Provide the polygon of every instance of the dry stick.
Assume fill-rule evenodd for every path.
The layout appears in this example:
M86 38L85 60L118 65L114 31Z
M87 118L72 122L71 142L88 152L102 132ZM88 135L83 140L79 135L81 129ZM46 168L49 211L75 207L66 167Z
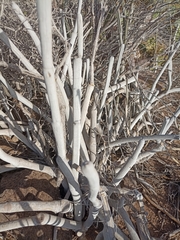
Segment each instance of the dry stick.
M159 95L159 91L158 91L153 95L152 95L151 99L147 101L147 104L146 102L145 106L135 118L130 125L130 130L134 129L133 128L139 120L140 119L141 119L146 112L151 106L153 102L154 104L154 102L157 98L158 93Z
M180 139L180 135L170 135L166 134L168 135L157 135L143 136L133 137L123 138L121 139L110 143L109 146L112 147L119 146L126 143L141 141L139 140L143 139L145 141L150 141L150 140L154 141L163 140L169 140L178 139L178 140ZM180 114L180 109L178 110L179 114Z
M27 19L24 15L23 13L17 4L13 1L12 3L12 7L15 12L19 18L20 20L23 24L26 29L33 40L37 48L40 55L41 55L41 50L40 41L37 35L33 30L31 25L29 23Z
M174 237L178 237L180 233L180 229L179 228L173 231L169 232L168 233L168 239L177 239ZM164 234L163 233L163 235L164 235ZM161 236L161 238L162 238L162 237Z
M168 72L168 85L167 92L171 89L172 85L172 81L173 81L172 77L173 69L173 65L172 58L169 63L167 68ZM174 49L174 45L177 37L177 35L179 31L180 24L178 24L178 26L176 28L175 35L174 33L173 43L171 47L170 48L171 53Z
M124 207L121 208L120 209L119 207L118 212L121 216L125 223L128 230L129 234L131 238L131 240L140 240L140 238L139 238L135 229L130 219L128 214L124 208Z
M70 116L70 112L69 101L67 97L66 92L65 92L63 84L59 77L59 76L56 78L55 78L57 82L57 86L58 86L57 88L59 100L60 108L63 109L65 108L65 113L67 121L69 120ZM53 68L54 70L54 67ZM63 114L64 116L64 113ZM69 122L68 123L69 125Z
M77 19L78 35L78 58L81 58L82 60L83 54L83 43L84 45L83 40L83 21L82 16L79 12L77 15Z
M114 80L114 84L116 84L120 74L120 66L122 61L122 57L124 52L125 44L122 44L120 48L119 56L116 68L116 76Z
M113 139L112 136L113 129L112 131L113 123L113 116L114 118L113 109L113 103L111 102L107 107L108 111L107 122L108 127L107 125L108 131L108 142L110 139L110 141Z
M101 13L100 18L98 24L96 35L93 45L92 55L91 60L90 75L91 77L90 82L87 88L86 92L82 106L82 110L81 125L81 130L83 129L86 117L90 102L91 96L93 92L94 88L94 66L95 56L98 48L98 44L99 36L101 28L104 15L104 5L101 10Z
M63 58L60 64L55 70L54 65L53 68L55 72L55 78L57 82L58 88L57 87L58 92L59 102L60 107L62 116L60 117L65 121L65 115L68 122L68 129L69 127L70 109L69 105L69 101L66 94L64 87L64 83L60 80L59 73L61 65L65 64L65 60L67 59L68 55L68 51L67 49L66 53ZM65 123L64 124L64 134L65 132ZM66 141L65 138L64 140ZM66 45L66 42L65 43Z
M157 100L158 100L169 94L180 92L180 88L173 88L169 90L165 93L160 94L157 98ZM155 99L155 101L156 101L156 100Z
M80 148L81 152L81 157L83 161L90 161L89 156L86 145L86 143L85 143L83 135L81 135L81 150Z
M132 121L128 119L129 113L128 115L129 111L128 113L129 99L129 92L128 81L126 77L125 81L126 79L126 84L125 88L126 90L125 105L125 125L126 133L129 137L130 133L130 121Z
M89 77L90 65L90 59L88 59L90 58L86 59L86 83L90 82L89 81Z
M28 23L26 19L24 19L24 15L23 14L19 8L14 2L12 5L14 8L14 9L18 15L18 16L23 23L26 28L28 31L38 50L40 55L41 55L40 42L39 38L33 30L29 23ZM58 70L57 68L56 75L57 80L61 93L61 94L63 97L64 101L66 105L66 114L68 120L69 114L68 101L65 93L59 78L58 74ZM66 57L67 59L67 55L66 53L60 65L62 64L63 65L65 61ZM62 41L65 41L63 37L63 40L60 32L58 32L60 36ZM45 84L43 83L42 83L43 85ZM58 31L57 28L56 30Z
M100 107L100 112L98 117L98 121L100 120L104 106L105 102L107 96L110 83L112 72L114 60L114 57L111 56L109 63L107 77L105 87L103 91L103 96L101 100Z
M9 106L7 98L3 93L3 91L0 91L0 98L3 103L1 106L2 106L3 110L7 115L7 116L12 122L14 119L14 117L12 112ZM6 88L5 90L4 88L5 91L4 91L8 97L9 97L6 91ZM3 85L2 87L4 87Z
M179 48L180 46L180 40L176 45L176 46L166 62L163 67L158 76L154 82L154 83L150 91L149 97L148 98L148 102L152 97L152 96L157 84L165 70L168 66L169 64L172 60L172 59Z
M0 212L3 213L13 213L31 211L47 211L52 212L56 214L61 212L61 213L65 214L64 213L72 212L73 210L73 204L69 201L65 199L61 199L63 200L55 201L26 201L14 202L0 203Z
M162 212L164 213L172 220L180 226L180 221L174 217L162 207L160 206L152 200L151 200L149 196L144 193L143 194L143 195L151 204Z
M61 20L64 37L61 33L57 28L55 24L54 20L52 20L53 22L53 26L58 34L61 40L64 42L65 46L66 52L61 62L59 62L61 63L57 65L55 72L55 78L58 78L59 77L59 73L61 69L61 68L65 63L65 62L67 59L69 52L69 48L68 48L69 46L67 40L67 36L65 23L64 18L64 14L62 14L62 16ZM71 80L70 78L70 80L72 86L73 82L71 82L72 78ZM62 9L60 9L60 14L62 11Z
M81 135L81 98L82 94L81 92L82 72L82 67L83 47L83 23L82 16L79 12L77 15L78 36L78 56L79 57L74 60L74 69L73 90L73 149L72 166L72 170L74 175L76 179L78 179L79 173L77 169L80 165L80 155Z
M160 129L158 134L161 135L166 134L166 133L174 122L176 121L176 119L180 113L180 108L173 114L174 115L170 118L165 117L164 121L162 125L161 129ZM156 141L160 144L161 142L161 140Z
M18 122L16 122L16 125L18 125L18 129L22 131L28 133L31 129L32 136L33 134L33 138L35 134L35 136L36 142L34 143L41 152L41 148L37 146L37 140L40 145L40 141L44 150L45 147L45 143L44 134L48 144L49 142L51 146L54 150L55 149L54 142L54 140L47 134L41 129L37 128L37 127L33 122L29 122L29 125L31 126L25 126L26 123ZM7 127L4 129L0 129L0 135L5 135L11 137L14 135L15 135L12 129L11 129L6 126ZM48 165L51 166L52 166L52 161L49 156L45 156L45 160ZM24 124L24 126L21 126L17 124ZM0 124L2 128L3 127L4 128L5 126L2 126L2 124ZM31 142L33 141L29 139L27 139ZM6 168L4 169L5 171L6 169ZM3 171L3 169L1 170Z
M133 166L134 164L135 166L138 157L144 145L145 141L144 139L141 139L138 144L134 152L130 158L129 156L129 159L127 161L116 175L113 180L113 184L116 186L120 183L125 176Z
M43 157L44 157L44 153L31 141L30 141L21 133L22 129L22 127L18 125L15 121L11 121L4 112L0 110L0 119L1 117L13 132L16 137L20 140L28 147L31 149L40 156Z
M134 76L128 79L126 80L128 81L122 81L122 82L115 85L109 87L108 89L108 93L113 92L121 88L124 88L128 82L128 84L135 82L136 80L136 79Z
M66 46L67 44L67 40L66 42L67 38L63 37L63 36L56 26L54 21L52 18L53 28L55 28L56 31L59 37L63 43L65 43Z
M98 96L97 97L97 93L94 94L95 99L91 110L91 121L90 136L89 147L90 153L90 157L92 163L93 161L93 164L96 160L97 146L96 137L97 117L97 111L96 100Z
M29 71L41 77L41 74L32 66L27 58L25 58L25 57L19 50L12 42L4 32L1 28L0 31L0 38L13 52L19 59ZM45 87L45 84L41 82L40 82L43 87Z
M75 99L76 103L73 100L74 104L74 108L75 110L78 106L79 111L81 108L81 96L78 97L79 93L81 93L81 89L82 79L81 75L82 69L82 65L83 47L83 23L82 16L80 13L82 2L83 1L79 1L78 11L76 23L78 27L78 55L77 66L80 67L77 72L76 66L74 66L74 74L76 79L76 83L78 86L79 92ZM84 142L84 140L82 134L80 138L78 138L81 142L81 154L83 157L84 161L89 161L89 158L86 146ZM71 73L71 62L69 62L68 71L69 76L70 80L72 78ZM78 161L78 164L76 162L76 168L79 164L79 158L74 157L74 161ZM80 120L81 113L79 112L74 112L75 115L79 114L78 121ZM81 130L79 131L77 126L77 137L80 133L81 135ZM77 147L73 147L75 151L79 151L79 147L75 148ZM77 140L75 139L75 146L78 144L79 144ZM76 122L76 123L80 124L76 120L74 122L73 120L73 125ZM76 138L75 134L74 137L74 138ZM77 170L76 173L78 176Z
M66 52L61 63L58 66L55 72L55 78L57 79L57 83L59 87L60 93L59 95L61 96L62 100L60 100L60 105L62 101L64 103L61 105L65 105L66 115L66 116L68 123L68 128L70 131L71 127L71 121L70 117L71 113L71 110L69 106L69 101L65 92L64 88L64 84L66 76L67 71L68 69L69 80L71 85L73 85L73 73L70 59L72 54L73 49L77 34L77 21L73 32L72 35L69 48L67 48L67 42L65 42L66 48ZM64 65L63 71L62 72L62 76L60 80L59 76L59 72L62 65L63 66ZM78 11L80 11L82 3L82 1L80 0L79 3L78 7ZM67 40L67 36L66 35L65 40ZM64 30L66 30L65 28L65 24L64 26ZM84 36L80 37L83 38L83 37ZM80 47L83 48L83 46ZM69 138L72 139L72 137ZM71 140L70 141L71 143Z
M2 16L3 16L4 8L4 0L2 0L1 3L0 17L0 21Z
M0 38L7 46L8 47L12 50L12 51L19 59L29 71L30 72L36 76L38 77L36 78L40 77L40 79L42 78L41 74L33 67L29 61L19 50L8 37L3 31L4 30L0 29ZM39 82L43 88L46 88L44 81L39 81ZM46 94L47 102L48 100L47 96Z
M70 42L70 46L68 50L68 52L65 63L64 62L64 66L62 72L61 80L63 84L64 84L64 83L66 79L67 70L68 70L71 57L74 47L75 42L77 35L77 23L76 21L74 29L72 33Z
M79 175L77 169L79 167L80 163L80 153L81 133L81 89L81 81L82 63L82 59L80 58L76 58L74 61L74 74L73 93L73 147L72 166L72 170L74 175L77 180Z
M104 217L103 226L104 224L103 234L104 240L113 240L115 235L115 228L114 221L112 217L111 211L109 205L107 196L105 192L103 191L100 192L100 193L103 209L104 213Z
M118 212L121 216L126 225L127 228L130 235L131 240L140 240L136 232L134 225L133 225L131 220L130 220L129 216L124 207L124 203L125 199L122 197L121 197L120 201L120 205L123 207L119 207L117 210Z
M137 116L132 122L131 127L131 131L135 125L139 120L140 119L141 119L146 112L147 111L151 109L152 108L152 104L156 102L158 100L159 100L165 96L166 96L171 93L171 94L173 93L180 92L180 88L174 88L167 91L168 92L163 93L160 95L158 95L159 92L158 91L154 94L148 104L148 100L147 103L144 108Z
M70 60L68 68L68 74L70 85L73 86L73 74L72 63Z
M8 64L4 61L0 61L0 66L6 68L8 67Z
M21 73L22 74L30 76L35 78L44 83L44 77L39 75L38 73L38 75L32 72L28 71L28 70L23 68L20 66L16 64L11 63L7 64L5 61L1 61L0 63L0 67L1 66L5 68L9 68L13 71L16 71Z
M40 213L36 216L29 217L25 218L22 218L18 220L10 221L5 223L1 223L0 226L0 232L2 232L20 228L25 227L33 226L46 225L61 227L77 231L82 228L82 223L55 216L50 214L44 213Z
M64 84L66 78L66 74L68 69L71 57L74 47L75 42L77 35L77 30L78 20L77 18L75 24L74 29L71 36L70 45L68 55L65 62L62 72L62 75L61 80L63 83ZM82 1L83 0L79 0L78 5L78 11L77 16L81 13Z
M89 84L86 90L86 92L84 100L82 104L82 109L81 113L82 111L81 120L81 131L82 131L84 126L87 113L87 112L89 105L91 96L94 89L94 85Z
M60 9L60 13L62 14L61 23L62 27L61 25L62 28L63 36L66 41L67 39L67 33L66 28L65 19L62 9Z
M154 141L154 140L158 142L164 140L169 140L180 139L180 135L151 135L153 136L148 136L130 137L126 138L115 141L110 143L109 146L110 147L114 147L119 146L126 143L141 141L139 140L144 139L146 141ZM161 146L156 149L151 150L140 154L137 159L137 162L140 162L143 158L148 157L148 159L147 160L157 152L163 150ZM171 123L168 128L166 127L166 131L168 130L171 125L172 125L174 121L180 113L180 109L179 109L167 123L166 126L168 126L169 122L171 122ZM101 148L102 151L105 148ZM172 120L173 118L173 122Z
M136 164L145 162L146 161L147 161L158 152L161 152L167 150L161 145L156 148L151 149L153 150L149 150L140 154L138 157L137 162Z
M176 111L172 116L172 117L167 120L169 120L167 125L166 128L166 133L168 130L177 119L180 114L180 106Z
M55 168L52 168L48 166L45 166L45 165L32 162L32 160L28 160L28 161L21 158L13 157L6 153L0 148L0 156L1 160L2 160L11 164L15 167L13 168L24 168L33 170L48 174L49 175L52 177L56 177L56 173L57 175Z
M81 220L82 203L81 202L81 193L79 185L77 181L73 176L72 171L66 159L66 146L64 140L64 134L63 127L60 110L59 108L56 84L54 76L54 70L52 56L52 33L51 22L52 18L51 13L51 1L47 0L41 1L42 0L37 0L37 6L39 22L40 34L41 38L41 42L43 61L43 71L46 84L51 109L52 119L52 124L54 135L56 140L58 155L57 159L57 163L67 180L69 187L71 193L74 201L75 213L75 219L79 221Z
M55 70L55 78L58 79L60 70L61 70L61 68L65 63L69 53L69 51L67 50L63 58L60 63L61 64L58 64ZM70 79L70 83L73 84L73 81L72 83Z
M83 87L85 80L85 79L87 68L87 62L84 62L83 69L82 78L82 82L81 83Z
M47 121L50 123L51 123L51 118L50 118L44 113L35 105L31 102L16 91L10 86L6 80L2 75L0 72L0 81L3 83L10 93L11 97L12 97L18 100L24 104L28 107L33 110L41 116Z
M147 240L152 240L151 236L150 238L150 233L147 226L147 221L148 223L147 219L146 215L147 215L144 208L143 196L141 193L141 197L138 200L140 209L140 213L136 213L135 217L136 219L136 223L138 231L140 238L140 239Z
M152 103L154 103L159 100L168 95L169 94L180 92L180 88L173 88L165 92L163 92L159 95L158 95L155 97L154 98L152 101ZM147 109L148 112L151 108L152 110L152 106L149 106L149 109ZM161 108L163 108L162 106Z
M27 125L27 122L19 121L13 121L11 122L16 122L14 123L18 125L18 129L22 131L26 131L26 128L29 128L30 130L35 129L30 127ZM0 127L4 129L8 129L8 126L3 122L5 121L0 121ZM11 133L11 129L9 129L10 131L10 135ZM35 130L37 130L36 128Z
M169 63L169 64L167 68L168 70L168 87L167 91L169 91L171 89L172 83L172 71L173 73L172 64L173 66L172 62L172 58L170 62Z

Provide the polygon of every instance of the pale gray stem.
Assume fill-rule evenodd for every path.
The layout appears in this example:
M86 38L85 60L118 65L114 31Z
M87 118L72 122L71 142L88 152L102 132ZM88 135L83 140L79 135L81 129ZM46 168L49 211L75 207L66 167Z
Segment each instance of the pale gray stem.
M26 29L34 42L37 48L40 55L41 55L41 50L40 41L37 35L33 30L32 26L29 23L27 19L24 15L23 13L17 4L13 1L12 3L12 7L15 12L19 18L20 20L23 24Z
M129 156L129 159L127 161L116 175L113 180L113 184L116 186L120 183L125 176L133 166L134 164L135 166L138 157L143 147L145 142L144 139L141 139L138 144L134 152L130 158Z
M24 159L11 156L6 153L0 148L0 157L2 160L11 164L16 168L24 168L33 170L41 172L46 173L52 177L54 177L56 176L55 169L52 169L51 167L36 163L33 163L33 162L29 160L29 161L24 160Z
M140 240L139 236L138 236L134 226L131 221L128 214L124 208L124 206L120 208L118 208L118 212L121 216L125 223L131 238L131 240ZM123 197L119 200L123 202L124 202L124 198Z
M141 140L142 138L144 141L148 141L152 140L156 141L161 140L173 140L178 139L178 140L180 139L180 135L153 135L151 136L143 136L133 137L123 138L119 140L112 142L109 144L109 147L113 147L122 145L123 144L133 142L137 142Z
M55 226L73 230L76 231L82 228L82 223L55 216L50 214L44 213L40 213L36 216L29 217L25 218L22 218L17 220L11 221L5 223L1 223L0 226L0 232L4 232L7 231L24 227L34 226L47 225Z
M48 211L53 212L56 214L60 212L63 213L73 212L73 204L69 201L65 199L61 199L63 200L55 201L44 201L46 202L40 201L26 201L14 202L0 203L0 212L3 213L11 213L29 211Z
M176 46L173 50L173 51L169 57L169 58L164 65L155 81L154 82L153 86L152 87L149 95L149 99L153 98L152 97L152 95L155 89L157 84L165 70L168 66L169 64L172 60L172 59L179 48L180 46L180 40L176 45Z
M37 7L38 13L39 25L41 40L42 57L43 63L43 68L44 78L46 83L49 100L51 109L52 119L52 126L54 134L56 140L58 155L56 159L58 165L61 170L65 176L68 182L70 191L71 191L75 206L75 219L80 221L81 219L82 204L81 201L81 191L79 185L77 181L73 176L72 171L66 159L66 149L63 123L62 122L58 99L56 83L54 73L54 69L52 55L52 24L51 1L47 0L41 1L42 0L37 0Z
M100 208L101 206L101 202L98 198L97 200L97 195L99 191L100 187L100 183L99 176L96 169L95 168L92 162L88 161L90 162L86 162L82 163L82 172L83 174L87 179L89 183L90 193L89 199L92 203L95 208Z

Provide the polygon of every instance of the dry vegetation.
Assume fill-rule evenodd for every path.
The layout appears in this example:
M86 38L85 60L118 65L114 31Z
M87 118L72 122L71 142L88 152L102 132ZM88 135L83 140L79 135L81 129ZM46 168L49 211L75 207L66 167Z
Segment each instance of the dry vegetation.
M77 235L83 232L81 239L113 239L112 236L118 239L148 240L153 239L180 239L179 225L180 195L180 146L179 142L180 122L180 72L179 68L180 54L179 48L180 44L180 4L176 1L135 1L131 0L115 1L83 1L80 15L77 14L78 8L78 1L52 1L52 50L59 105L63 127L62 137L64 140L66 157L74 178L79 177L78 184L81 191L82 217L80 221L77 216L72 192L67 187L66 175L61 168L57 159L59 155L56 134L52 126L52 108L47 100L47 89L44 83L42 57L30 35L13 8L10 0L1 1L0 24L0 136L0 233L0 240L33 239L51 240L62 239L78 239ZM32 226L25 228L10 228L8 232L6 223L23 218L32 219L39 211L66 219L74 220L76 224L81 224L82 228L75 227L75 231L67 231L68 227L58 228L55 223L50 226ZM36 2L32 0L26 1L20 0L16 1L30 25L40 39ZM100 187L97 199L103 206L99 209L89 196L93 190L83 166L89 160L93 163L100 179ZM75 59L82 62L82 70L77 70L80 75L81 85L79 89L81 117L80 131L78 133L81 139L74 137L74 114L78 110L73 93L76 70L79 66ZM29 205L31 201L36 201L41 210L24 208L22 212L12 212L12 209L3 210L5 202L26 201ZM58 201L63 199L74 209L52 213L51 209L41 209L42 205L38 201ZM75 27L82 14L83 22L83 43L81 29ZM81 144L81 151L77 153L75 147L75 140ZM91 216L92 206L96 209L95 217ZM79 165L74 162L75 155L79 160ZM90 225L86 219L93 218ZM69 117L66 109L71 109ZM12 47L10 39L17 48ZM128 220L133 227L128 227ZM74 230L71 225L69 229Z

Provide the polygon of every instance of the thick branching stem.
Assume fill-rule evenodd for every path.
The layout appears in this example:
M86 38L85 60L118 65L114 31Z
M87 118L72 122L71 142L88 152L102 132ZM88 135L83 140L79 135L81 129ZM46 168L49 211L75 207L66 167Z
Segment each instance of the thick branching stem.
M64 139L65 139L64 132L64 128L62 122L61 115L58 102L57 88L54 75L54 70L52 56L52 27L51 22L52 24L51 7L51 1L47 0L41 1L42 0L37 0L37 4L39 24L41 40L41 45L43 65L43 71L49 99L51 109L52 119L52 125L57 147L58 155L57 159L57 163L59 167L67 179L72 196L75 203L75 220L81 220L81 207L82 209L81 200L81 192L78 183L73 176L72 171L66 159L66 147Z
M82 63L82 59L80 58L76 58L74 61L74 74L73 93L73 156L72 161L73 173L76 179L78 179L78 173L77 168L80 164L80 153L81 133L81 81Z
M36 216L29 217L25 218L22 218L18 220L10 221L5 223L1 223L0 226L0 232L2 232L20 228L24 227L35 226L44 225L48 225L66 228L69 229L76 231L82 228L82 226L81 222L78 222L55 216L50 214L44 213L40 213Z
M2 160L11 164L16 168L24 168L34 170L41 172L46 173L52 177L54 177L56 176L55 169L52 169L51 167L29 161L24 160L24 159L11 156L6 153L1 149L0 150L0 157Z
M67 200L65 199L61 199L63 200L55 201L44 201L46 202L40 201L26 201L14 202L0 203L0 212L3 213L11 213L29 211L48 211L53 212L56 214L60 212L63 213L73 212L73 204Z

